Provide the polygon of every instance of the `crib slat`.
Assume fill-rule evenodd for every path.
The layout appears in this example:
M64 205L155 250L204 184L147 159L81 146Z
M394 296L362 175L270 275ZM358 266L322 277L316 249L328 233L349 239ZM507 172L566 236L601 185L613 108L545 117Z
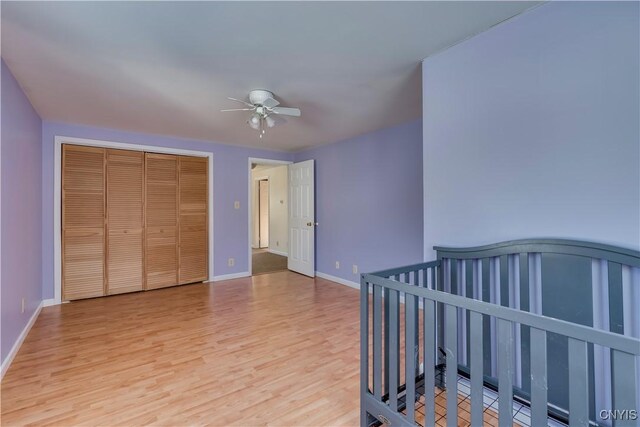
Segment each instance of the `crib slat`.
M436 345L437 349L444 349L446 346L444 328L445 324L444 307L444 303L436 303ZM450 293L448 289L450 289L447 284L449 280L449 261L447 258L443 258L439 267L437 267L437 271L436 282L434 282L434 289L440 291ZM438 351L436 354L437 363L444 363L445 361ZM442 375L438 379L438 386L444 389L444 379Z
M541 253L530 253L528 256L528 271L529 275L528 279L529 287L529 310L531 313L542 314L542 283L541 260Z
M465 295L471 298L475 298L474 277L474 269L476 265L476 259L470 259L465 261L465 280L466 286L465 291Z
M518 255L519 271L520 275L519 279L520 283L520 306L522 310L528 311L530 310L529 303L529 290L528 253L521 253Z
M450 268L449 269L450 273L449 292L454 294L458 294L458 290L459 286L458 281L458 264L463 262L455 258L449 259L449 264Z
M471 425L476 426L483 425L483 317L480 313L474 312L470 313L471 342L470 346L471 352L470 356L471 388Z
M613 368L613 408L619 410L630 410L636 408L638 396L636 394L636 386L635 382L638 377L638 373L635 361L635 356L621 351L613 350L612 360ZM616 427L625 426L637 426L637 421L628 416L626 419L618 419L616 423Z
M513 328L511 322L503 319L497 319L498 341L498 357L497 363L499 391L498 398L499 426L512 425L513 395Z
M521 296L520 289L521 285L520 280L520 265L518 255L508 255L508 293L509 307L517 309L522 309L521 304ZM522 345L521 332L521 327L517 324L513 324L514 332L514 382L517 387L522 388L522 360L521 349Z
M369 333L369 284L361 277L360 310L360 333L361 341L360 356L361 360L360 369L360 395L361 401L364 400L366 395L369 391L369 362L369 345L368 341ZM365 405L360 405L360 423L366 425L367 423L367 413Z
M398 376L399 366L398 362L399 356L398 352L399 342L399 330L398 326L399 320L398 311L398 291L394 290L389 290L389 315L391 323L389 326L389 346L387 350L389 353L389 369L388 373L389 381L389 398L390 406L393 411L397 411L398 407Z
M547 425L547 342L546 331L535 328L530 328L531 378L531 425Z
M384 362L383 373L384 377L383 384L383 393L386 394L389 392L389 354L390 324L390 312L389 308L390 304L390 292L389 288L383 287L384 314L383 331L383 340Z
M490 283L489 296L489 302L497 305L501 305L501 297L500 293L501 289L500 278L500 261L499 257L494 257L490 259L489 268L489 279ZM490 329L490 352L491 376L496 377L498 374L498 368L497 364L498 350L497 334L496 319L492 316L489 317Z
M571 426L588 426L589 422L588 411L588 406L589 402L587 377L588 373L587 352L587 344L585 341L569 338L568 343L569 377L569 421Z
M405 294L405 371L406 393L405 397L406 409L406 416L408 421L412 423L415 421L415 379L416 375L415 358L415 351L416 341L415 337L416 307L416 296L409 294Z
M373 287L373 374L373 392L377 400L380 400L382 395L382 369L381 365L382 351L382 287L375 285Z
M608 287L610 306L624 307L622 280L622 266L621 264L609 261L608 264ZM610 320L610 331L616 333L625 334L624 327L623 310L609 310Z
M432 268L431 269L431 285L430 289L437 289L436 274L436 267Z
M592 269L591 273L592 283L592 294L593 326L595 329L610 330L609 321L610 319L609 306L608 264L606 260L600 259L592 259ZM610 358L611 354L608 348L594 344L593 353L594 379L593 385L595 398L595 413L599 414L600 411L612 408L611 398L612 394L611 389L611 362Z
M467 333L466 310L458 310L458 323L460 331L458 335L458 349L459 363L466 366L468 364L467 351ZM462 296L466 296L466 266L467 262L464 260L459 260L457 264L457 282L456 287L457 291L456 294Z
M483 299L482 285L481 268L481 260L475 259L473 262L473 274L472 278L473 284L473 298L479 300Z
M435 335L435 302L427 299L423 299L423 324L424 338L423 342L425 390L424 398L425 400L425 421L424 426L433 426L435 423L435 355L436 348Z
M457 321L457 307L446 304L445 309L446 359L446 385L447 407L447 412L446 416L447 424L452 426L457 425L458 421L457 392L457 366L458 362L457 349L457 332L458 328Z

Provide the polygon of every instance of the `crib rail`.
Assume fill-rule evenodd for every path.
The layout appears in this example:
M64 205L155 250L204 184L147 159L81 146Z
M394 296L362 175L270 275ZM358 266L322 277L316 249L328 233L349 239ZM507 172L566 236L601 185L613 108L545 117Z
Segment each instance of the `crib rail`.
M637 411L639 374L640 341L635 338L447 292L441 290L445 271L442 259L437 261L361 275L361 426L368 426L380 423L406 426L418 424L431 426L436 424L435 390L437 385L446 388L446 425L458 425L458 385L460 334L467 334L469 342L465 349L469 376L471 425L483 425L483 388L491 377L485 368L483 347L487 338L487 316L495 325L499 425L512 425L513 400L519 390L515 385L514 353L521 350L516 344L515 335L519 328L526 327L530 329L530 392L528 396L531 413L531 425L546 425L549 411L548 390L549 364L547 346L550 333L568 339L568 412L570 425L589 425L590 415L589 353L594 346L610 350L612 371L611 380L612 396L611 411L628 415L617 420L616 426L638 425L631 411ZM424 401L424 419L416 420L415 401ZM436 380L441 361L447 366L443 383Z

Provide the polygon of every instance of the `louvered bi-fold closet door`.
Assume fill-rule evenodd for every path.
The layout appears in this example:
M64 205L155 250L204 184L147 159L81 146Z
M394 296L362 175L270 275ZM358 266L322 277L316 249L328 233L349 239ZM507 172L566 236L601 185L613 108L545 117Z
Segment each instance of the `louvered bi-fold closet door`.
M110 149L106 151L107 161L107 250L106 264L107 272L107 294L111 295L121 293L139 291L143 289L144 277L143 271L144 263L144 217L143 206L144 184L144 152L135 151Z
M62 287L64 300L70 300L102 296L105 292L104 273L105 224L104 220L105 202L105 150L101 148L87 147L71 145L63 145L62 174Z
M208 169L208 163L206 158L179 156L179 282L183 284L208 280L208 232L207 217L208 205L207 201Z
M145 155L146 182L145 199L146 240L145 255L146 289L153 289L171 286L178 284L178 156L147 153Z

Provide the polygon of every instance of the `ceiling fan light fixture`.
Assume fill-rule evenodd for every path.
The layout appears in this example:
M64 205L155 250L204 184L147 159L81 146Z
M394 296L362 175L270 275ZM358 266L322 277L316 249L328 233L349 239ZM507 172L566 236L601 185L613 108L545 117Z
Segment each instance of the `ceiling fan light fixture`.
M272 117L266 116L265 119L266 123L269 128L273 128L275 125L275 121Z
M275 98L272 92L260 89L250 91L249 96L249 102L236 98L228 97L228 99L242 104L248 108L225 109L220 111L226 112L235 111L252 111L252 113L246 122L252 129L258 131L260 139L266 134L266 128L273 128L276 124L286 122L280 117L270 117L271 113L280 116L287 116L300 117L300 109L289 107L281 107L279 102Z

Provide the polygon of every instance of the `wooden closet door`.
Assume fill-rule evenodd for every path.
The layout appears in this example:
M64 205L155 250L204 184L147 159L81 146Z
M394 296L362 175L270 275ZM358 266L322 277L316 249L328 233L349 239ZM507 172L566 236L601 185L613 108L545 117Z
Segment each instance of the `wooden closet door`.
M206 158L179 156L179 281L182 284L208 280L208 223L207 219L208 207L208 162Z
M178 160L176 156L145 153L146 182L145 203L146 239L145 259L146 283L147 289L161 288L178 284L178 255L177 251L178 221Z
M109 295L143 290L144 278L143 271L144 223L143 206L144 184L144 152L108 149L106 153L107 187L107 255L106 259L107 277L107 291Z
M62 299L67 300L104 296L104 246L105 175L105 149L63 144L62 178Z

